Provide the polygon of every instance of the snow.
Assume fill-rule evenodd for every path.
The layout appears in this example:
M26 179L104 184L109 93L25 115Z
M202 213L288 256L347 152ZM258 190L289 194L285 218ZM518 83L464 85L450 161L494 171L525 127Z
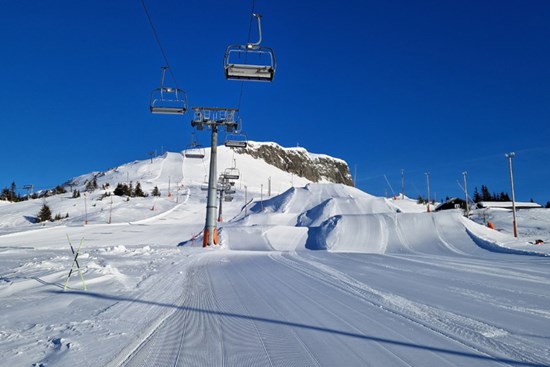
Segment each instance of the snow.
M518 202L512 203L512 201L495 202L483 201L482 201L477 204L481 208L503 208L512 209L512 208L515 203L516 208L541 208L541 205L533 202Z
M169 365L308 366L422 366L426 365L449 366L550 366L550 302L549 251L550 211L543 209L518 210L519 239L511 235L511 211L492 208L474 211L470 220L463 217L460 210L426 213L426 207L410 199L394 200L377 197L341 184L317 184L289 174L253 158L219 146L219 171L236 166L240 172L235 200L223 204L225 222L220 224L221 247L202 248L206 193L201 190L208 164L208 156L203 160L185 158L182 153L167 153L152 160L137 161L102 172L90 173L73 179L74 188L84 193L85 182L96 177L99 187L109 183L108 190L99 189L73 200L70 192L45 199L54 212L70 217L43 225L32 221L44 202L40 199L17 203L0 203L0 357L4 366L159 366ZM162 197L130 198L103 195L118 184L139 181L145 193L158 186ZM73 261L69 240L75 248L83 241L78 259L87 291L75 268L65 291L63 287ZM272 197L267 197L267 177L272 183ZM543 239L547 244L533 246L534 239ZM488 221L494 222L494 231L483 224ZM253 201L245 207L245 196Z

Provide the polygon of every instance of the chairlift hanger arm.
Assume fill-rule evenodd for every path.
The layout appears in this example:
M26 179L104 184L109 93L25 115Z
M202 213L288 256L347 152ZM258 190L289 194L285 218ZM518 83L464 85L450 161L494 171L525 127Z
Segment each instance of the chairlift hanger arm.
M161 89L164 89L164 82L166 70L169 68L166 66L162 66L164 67L160 67L162 68L161 85Z
M248 43L247 46L248 49L254 49L258 47L261 43L262 39L261 22L261 17L263 17L259 14L254 13L251 15L257 19L258 28L258 32L259 38L257 42L253 43Z

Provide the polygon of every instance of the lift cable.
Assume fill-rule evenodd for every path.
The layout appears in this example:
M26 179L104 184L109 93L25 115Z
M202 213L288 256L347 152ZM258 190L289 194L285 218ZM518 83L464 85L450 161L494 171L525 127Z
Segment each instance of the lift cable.
M247 44L250 43L252 24L254 19L255 5L255 0L252 0L252 8L250 17L248 34L247 39ZM244 83L244 81L241 81L240 94L239 93L238 109L240 110L243 93ZM245 63L246 61L247 53L246 55L245 53Z
M166 66L168 69L173 80L175 87L178 88L177 82L174 74L170 65L167 57L155 27L149 12L145 3L144 0L140 0L140 1L142 5L153 33L155 39L158 45L165 62Z

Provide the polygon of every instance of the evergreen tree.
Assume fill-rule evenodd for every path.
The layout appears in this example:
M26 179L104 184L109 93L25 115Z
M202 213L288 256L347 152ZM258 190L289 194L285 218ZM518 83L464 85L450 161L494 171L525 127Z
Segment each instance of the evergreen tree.
M8 188L4 188L2 191L2 194L0 195L0 199L6 201L10 201L11 195L10 190Z
M478 202L482 201L481 196L478 191L477 187L475 187L474 190L473 198L472 199L474 203L478 203Z
M114 188L113 194L119 196L123 196L125 192L123 185L119 183L115 189Z
M136 186L133 192L133 196L138 197L144 197L146 196L141 187L141 186L140 182L137 182Z
M545 204L545 208L550 208L550 201L547 201L546 206Z
M121 184L119 183L113 192L115 194L113 195L122 196L132 196L132 188L125 184Z
M55 194L61 194L66 193L66 189L62 186L58 185L59 186L56 186L54 190Z
M88 192L93 192L95 190L93 182L95 181L87 181L85 186L85 190Z
M487 187L488 186L482 185L481 188L481 197L482 201L492 201L493 197L490 193Z
M72 198L79 198L81 195L79 190L74 190L73 193Z
M156 185L152 191L151 195L153 196L157 196L160 197L161 195L160 191Z
M49 207L46 203L44 203L37 217L37 222L51 221L52 219L52 215L51 211Z

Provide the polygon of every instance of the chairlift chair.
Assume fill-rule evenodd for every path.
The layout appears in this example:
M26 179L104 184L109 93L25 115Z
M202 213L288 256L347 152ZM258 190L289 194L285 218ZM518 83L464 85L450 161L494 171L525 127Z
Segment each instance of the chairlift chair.
M242 133L235 133L231 134L226 134L225 146L227 147L234 148L246 148L247 146L247 138L246 134Z
M232 202L234 198L234 196L230 195L225 195L224 197L224 201L227 202Z
M184 155L187 158L203 159L205 156L205 150L203 146L197 143L197 142L193 133L192 136L192 142L186 147Z
M203 159L205 156L205 151L203 147L199 145L189 145L186 149L184 154L186 158Z
M226 168L224 172L224 175L226 179L231 180L238 180L240 176L240 171L235 167L231 168Z
M152 91L150 99L150 112L157 114L169 114L182 115L187 112L187 97L185 92L178 88L173 88L164 86L164 80L167 67L162 67L162 75L160 88L157 88Z
M274 53L272 48L266 47L260 45L262 39L261 24L261 15L257 14L251 14L257 19L259 39L256 43L249 43L245 45L229 45L226 49L224 59L225 79L232 80L266 81L270 82L273 80L276 68L276 62Z

